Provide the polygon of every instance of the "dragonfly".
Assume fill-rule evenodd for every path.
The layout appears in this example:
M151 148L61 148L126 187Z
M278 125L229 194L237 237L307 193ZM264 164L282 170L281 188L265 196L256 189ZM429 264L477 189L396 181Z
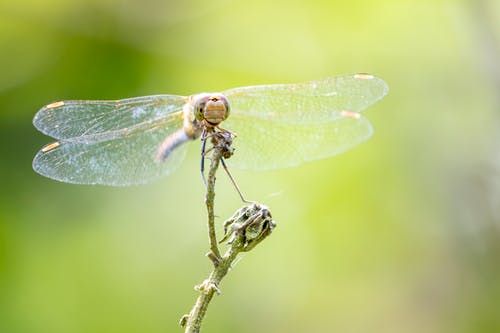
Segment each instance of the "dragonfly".
M34 117L33 124L41 132L56 140L44 146L36 155L33 161L34 170L44 176L66 183L123 186L145 184L172 173L182 163L186 150L186 142L200 139L205 140L210 131L229 131L236 134L234 155L230 161L231 167L254 170L266 170L297 166L306 162L337 155L368 139L374 132L370 122L359 113L385 96L389 86L381 79L371 74L352 74L301 83L260 85L235 88L218 93L202 93L189 96L167 95L157 95L115 100L70 100L51 103L40 109Z

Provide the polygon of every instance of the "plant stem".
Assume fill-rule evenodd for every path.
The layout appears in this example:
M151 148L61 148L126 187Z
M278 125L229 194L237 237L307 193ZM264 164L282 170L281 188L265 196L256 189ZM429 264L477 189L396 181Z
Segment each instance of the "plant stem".
M220 159L222 158L222 150L215 148L212 153L211 158L211 163L209 172L207 180L207 189L205 203L207 207L208 219L208 230L210 249L211 252L208 256L216 267L221 256L219 250L216 236L215 225L214 203L215 195L215 190L216 172L220 163Z
M218 286L223 278L227 273L232 263L236 258L237 254L240 252L238 248L231 247L220 260L218 265L214 269L207 280L194 288L201 293L197 299L195 304L190 313L181 319L181 326L184 319L185 329L185 333L196 333L200 332L200 328L210 302L215 292L220 293Z
M225 254L221 257L216 236L214 219L215 175L222 158L229 158L233 151L231 147L232 139L228 133L220 132L213 132L212 137L213 150L211 156L211 163L207 181L206 203L208 216L208 228L210 251L207 256L213 261L214 268L209 277L199 285L195 287L200 293L190 313L183 316L180 321L181 326L185 327L185 333L199 333L207 308L215 293L220 293L219 285L239 253L249 251L253 248L270 234L275 224L267 207L254 203L237 210L233 216L224 223L225 234L223 241L228 240L229 247Z
M234 215L224 223L226 231L226 235L223 240L230 238L228 242L230 246L224 255L214 267L214 269L208 278L199 285L194 288L201 292L191 312L181 318L181 326L185 326L185 333L198 333L209 304L215 293L220 293L219 286L222 280L228 272L240 252L247 252L251 250L271 233L275 226L268 208L257 203L253 203L248 206L243 207L236 211Z

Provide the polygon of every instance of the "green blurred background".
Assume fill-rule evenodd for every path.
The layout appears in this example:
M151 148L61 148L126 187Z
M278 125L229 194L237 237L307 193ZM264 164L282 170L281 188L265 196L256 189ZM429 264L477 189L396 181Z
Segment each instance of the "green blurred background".
M31 0L0 3L0 333L181 332L177 320L191 308L197 295L192 288L209 274L211 267L204 255L207 249L203 187L199 177L199 144L193 144L181 169L163 180L142 187L116 188L67 185L44 178L31 171L31 160L40 147L51 140L35 130L30 121L40 106L59 99L112 99L161 93L182 94L222 90L243 85L296 82L356 72L369 72L384 78L391 88L388 96L365 113L376 129L373 139L340 156L274 172L233 172L246 196L269 205L279 226L274 234L237 264L221 285L222 295L214 299L203 327L203 332L500 332L500 118L500 2L495 0L273 1L205 1ZM218 177L217 208L219 226L241 203L226 177Z

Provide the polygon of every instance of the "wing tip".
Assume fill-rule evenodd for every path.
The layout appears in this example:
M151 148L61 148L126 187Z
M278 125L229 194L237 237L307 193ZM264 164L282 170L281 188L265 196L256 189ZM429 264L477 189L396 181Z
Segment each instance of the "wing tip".
M47 113L45 113L49 110L55 109L62 106L64 106L68 103L65 101L57 101L48 104L39 109L39 111L34 115L32 123L35 128L42 133L50 136L43 122L46 117L47 117Z
M355 79L366 80L371 80L375 78L375 76L371 74L367 73L357 73L353 75Z
M54 141L56 142L49 143L42 147L40 151L43 153L46 153L55 149L61 146L61 143L58 141Z
M361 114L357 112L346 110L344 110L340 113L342 117L356 119L356 120L361 118Z
M51 109L56 108L62 106L66 105L65 104L65 101L57 101L52 103L51 103L44 106L43 108L46 109Z
M380 99L387 95L389 91L389 89L388 85L384 80L377 76L372 74L366 73L355 73L357 74L353 74L353 78L359 80L365 80L369 81L373 80L377 81L380 85L382 89L381 97L378 99Z

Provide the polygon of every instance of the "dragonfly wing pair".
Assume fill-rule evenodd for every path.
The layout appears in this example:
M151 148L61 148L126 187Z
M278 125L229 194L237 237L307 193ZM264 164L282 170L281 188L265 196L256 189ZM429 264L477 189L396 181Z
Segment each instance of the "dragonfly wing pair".
M295 166L304 162L337 155L362 142L369 138L373 132L371 123L359 113L386 95L388 88L383 80L368 74L356 74L296 84L278 85L266 85L251 87L238 88L224 92L231 102L232 112L224 126L237 134L235 141L235 153L229 163L238 168L261 170L274 169Z
M238 135L234 143L236 151L229 164L241 168L262 170L294 166L303 162L336 155L367 139L373 132L371 124L358 113L387 94L387 86L382 80L368 74L356 74L304 83L280 85L265 85L232 89L223 93L231 104L231 114L222 126ZM182 109L188 99L182 96L168 95L157 95L113 101L69 101L52 103L40 110L35 117L34 124L40 131L59 140L44 147L36 156L33 162L34 169L41 174L63 182L86 184L98 184L120 186L146 183L170 173L184 158L184 146L177 148L164 162L156 159L158 148L165 138L183 127Z
M122 186L146 183L168 174L180 164L185 153L185 147L178 147L166 161L157 161L156 156L158 147L166 137L182 127L182 108L186 101L186 97L170 95L156 95L113 101L68 101L52 103L41 109L34 118L34 125L42 132L59 140L42 148L33 160L33 168L40 174L63 182L81 184L99 184L117 186Z

